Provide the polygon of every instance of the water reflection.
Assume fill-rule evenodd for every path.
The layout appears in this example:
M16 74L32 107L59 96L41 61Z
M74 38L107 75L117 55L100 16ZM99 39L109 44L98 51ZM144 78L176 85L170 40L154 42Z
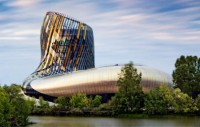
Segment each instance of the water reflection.
M31 125L28 127L199 127L200 125L200 117L184 117L178 116L180 117L161 118L141 119L133 119L117 118L113 118L93 117L59 117L35 116L31 116L30 119L33 122L38 123L36 124Z

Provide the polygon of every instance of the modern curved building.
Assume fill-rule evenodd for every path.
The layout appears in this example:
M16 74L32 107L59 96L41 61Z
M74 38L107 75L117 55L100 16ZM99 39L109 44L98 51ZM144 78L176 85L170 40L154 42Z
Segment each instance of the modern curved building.
M84 93L87 95L101 95L105 98L110 97L118 91L117 82L119 74L123 65L118 65L95 68L94 57L94 45L93 32L91 27L86 24L76 20L72 18L59 13L53 12L47 12L42 26L41 33L41 60L40 64L36 70L30 76L26 78L22 86L22 89L26 95L33 96L37 98L42 95L44 99L52 100L56 97L61 96L71 96L77 93ZM158 86L163 83L167 84L171 86L173 85L170 75L155 69L140 65L135 65L138 71L138 73L142 73L142 80L141 84L144 91L148 91L150 89Z

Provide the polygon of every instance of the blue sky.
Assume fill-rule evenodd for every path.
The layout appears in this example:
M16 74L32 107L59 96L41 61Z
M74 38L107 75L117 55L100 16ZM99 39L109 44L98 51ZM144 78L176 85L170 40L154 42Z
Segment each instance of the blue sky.
M171 74L174 68L174 64L177 58L181 55L196 55L200 57L200 0L117 0L108 0L104 1L98 0L0 0L0 83L3 84L17 83L21 84L26 77L36 69L40 61L40 30L46 11L55 11L68 15L84 22L91 26L94 32L95 46L95 61L96 67L107 65L126 63L130 61L159 69L168 73Z

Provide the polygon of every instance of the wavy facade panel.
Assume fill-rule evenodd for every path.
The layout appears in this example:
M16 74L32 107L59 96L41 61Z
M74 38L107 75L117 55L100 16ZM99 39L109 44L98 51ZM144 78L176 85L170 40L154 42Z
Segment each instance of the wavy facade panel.
M70 96L76 93L84 93L88 95L111 95L115 94L118 90L117 84L118 76L121 70L122 66L110 66L98 68L93 68L95 67L94 56L94 41L92 28L86 24L82 22L76 20L72 18L59 13L53 12L47 12L46 16L45 16L41 30L41 60L39 65L37 69L30 76L26 78L22 86L22 89L26 95L38 97L42 95L44 99L51 100L55 97L62 96ZM173 86L171 77L167 74L158 70L143 66L135 66L138 71L142 73L142 80L141 84L145 92L152 88L157 87L163 83Z
M91 28L87 25L81 22L65 16L61 14L53 12L48 12L46 15L41 31L41 62L39 66L35 72L42 73L42 75L51 75L59 73L68 72L92 68L94 67L94 47L93 32Z

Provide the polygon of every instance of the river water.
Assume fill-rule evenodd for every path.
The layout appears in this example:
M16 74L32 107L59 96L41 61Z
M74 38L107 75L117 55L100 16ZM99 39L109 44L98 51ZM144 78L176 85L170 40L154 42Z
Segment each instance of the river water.
M43 116L30 116L29 119L36 124L29 125L28 127L200 127L200 117L192 117L180 116L164 118L144 118L140 119L132 118L116 118L96 117L61 117Z

